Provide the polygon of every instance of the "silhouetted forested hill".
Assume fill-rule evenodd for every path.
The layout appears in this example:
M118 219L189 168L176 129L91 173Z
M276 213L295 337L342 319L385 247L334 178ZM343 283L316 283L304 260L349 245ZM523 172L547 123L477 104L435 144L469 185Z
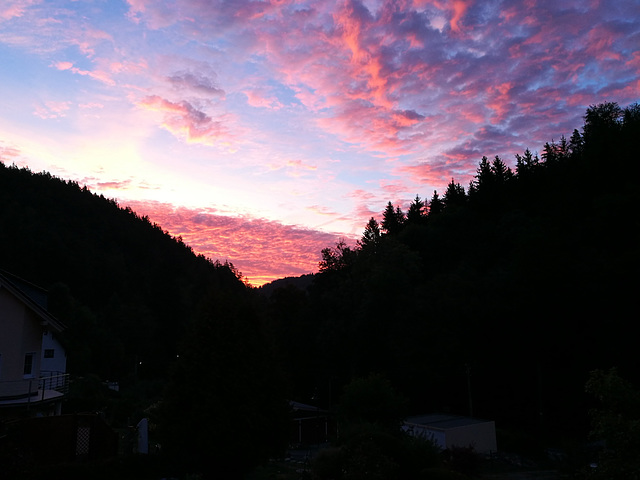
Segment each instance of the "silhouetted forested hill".
M166 467L172 471L229 472L230 477L239 476L286 445L288 407L284 385L255 295L231 264L208 260L145 218L72 182L14 167L0 164L0 268L49 290L49 310L68 326L64 336L72 382L64 412L100 410L115 427L134 424L143 416L152 416L154 441L162 442ZM101 381L120 380L120 394L108 391Z
M410 399L413 412L448 411L497 419L502 425L573 430L587 427L585 384L590 370L615 366L629 379L640 380L634 324L638 309L639 229L638 146L640 135L640 107L636 104L624 109L612 102L588 108L582 133L575 129L570 139L547 143L540 158L528 150L517 156L514 171L500 158L481 160L474 180L466 189L452 180L445 193L424 201L417 196L406 213L389 202L380 223L372 217L355 249L342 244L324 250L320 270L307 294L290 286L272 293L270 306L296 393L301 402L315 397L326 405L334 404L343 384L372 372L385 374L399 391Z
M209 289L245 289L231 265L222 265L197 255L179 239L174 239L146 217L140 217L129 209L120 208L115 202L46 173L37 173L0 164L0 268L50 290L50 310L69 326L65 336L69 352L68 369L75 374L95 373L103 378L120 379L136 369L139 376L165 374L169 362L174 359L186 327L193 318L195 307Z
M287 277L275 280L261 286L257 289L261 295L269 297L275 290L292 286L301 290L306 290L312 282L315 274L305 274L298 277Z

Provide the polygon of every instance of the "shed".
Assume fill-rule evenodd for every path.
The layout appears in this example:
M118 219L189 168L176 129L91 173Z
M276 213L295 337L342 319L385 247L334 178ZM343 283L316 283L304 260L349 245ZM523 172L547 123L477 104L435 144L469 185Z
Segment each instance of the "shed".
M305 445L326 443L331 436L335 435L335 423L332 419L327 410L320 409L319 407L292 401L290 402L291 412L291 434L290 443L294 445Z
M427 415L409 417L404 421L403 430L414 436L430 439L443 449L448 449L454 447L473 447L477 453L488 454L497 451L497 445L495 427L495 422L476 418L443 414L431 414Z

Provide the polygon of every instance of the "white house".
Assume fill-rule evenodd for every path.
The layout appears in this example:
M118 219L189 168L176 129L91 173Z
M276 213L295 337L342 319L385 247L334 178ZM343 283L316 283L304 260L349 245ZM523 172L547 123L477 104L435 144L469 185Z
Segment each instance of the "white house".
M403 430L414 436L428 439L433 441L443 449L449 449L453 447L473 447L476 452L483 454L495 453L497 449L495 422L468 417L440 414L427 415L410 417L406 419L403 425Z
M45 290L5 272L0 271L0 415L43 415L60 414L62 400L68 386L68 376L66 372L66 353L57 336L66 328L47 311L47 294Z
M46 329L43 333L42 344L41 371L41 376L50 376L66 372L66 361L67 359L65 350L57 338L58 332L56 332L52 329Z

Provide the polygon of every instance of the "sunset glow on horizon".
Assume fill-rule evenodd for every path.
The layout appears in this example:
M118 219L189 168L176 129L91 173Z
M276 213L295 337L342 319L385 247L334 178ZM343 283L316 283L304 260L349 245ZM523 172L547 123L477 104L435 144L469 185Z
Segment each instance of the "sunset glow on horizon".
M452 178L467 187L482 156L499 156L512 166L515 154L529 148L540 153L543 144L579 129L587 106L613 100L623 106L640 101L640 1L460 0L177 0L7 0L0 2L0 161L78 182L143 215L209 258L232 262L253 285L316 271L321 250L342 238L353 244L372 215L379 219L388 200L405 209L417 194L428 200L436 189L441 195Z

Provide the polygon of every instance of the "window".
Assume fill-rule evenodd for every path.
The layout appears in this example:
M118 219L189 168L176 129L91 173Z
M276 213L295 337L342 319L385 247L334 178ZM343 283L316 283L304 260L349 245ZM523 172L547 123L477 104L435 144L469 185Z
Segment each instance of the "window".
M25 355L24 366L24 373L23 371L24 376L32 376L33 374L34 360L34 353L28 353Z
M54 358L54 349L45 349L44 352L44 358Z

